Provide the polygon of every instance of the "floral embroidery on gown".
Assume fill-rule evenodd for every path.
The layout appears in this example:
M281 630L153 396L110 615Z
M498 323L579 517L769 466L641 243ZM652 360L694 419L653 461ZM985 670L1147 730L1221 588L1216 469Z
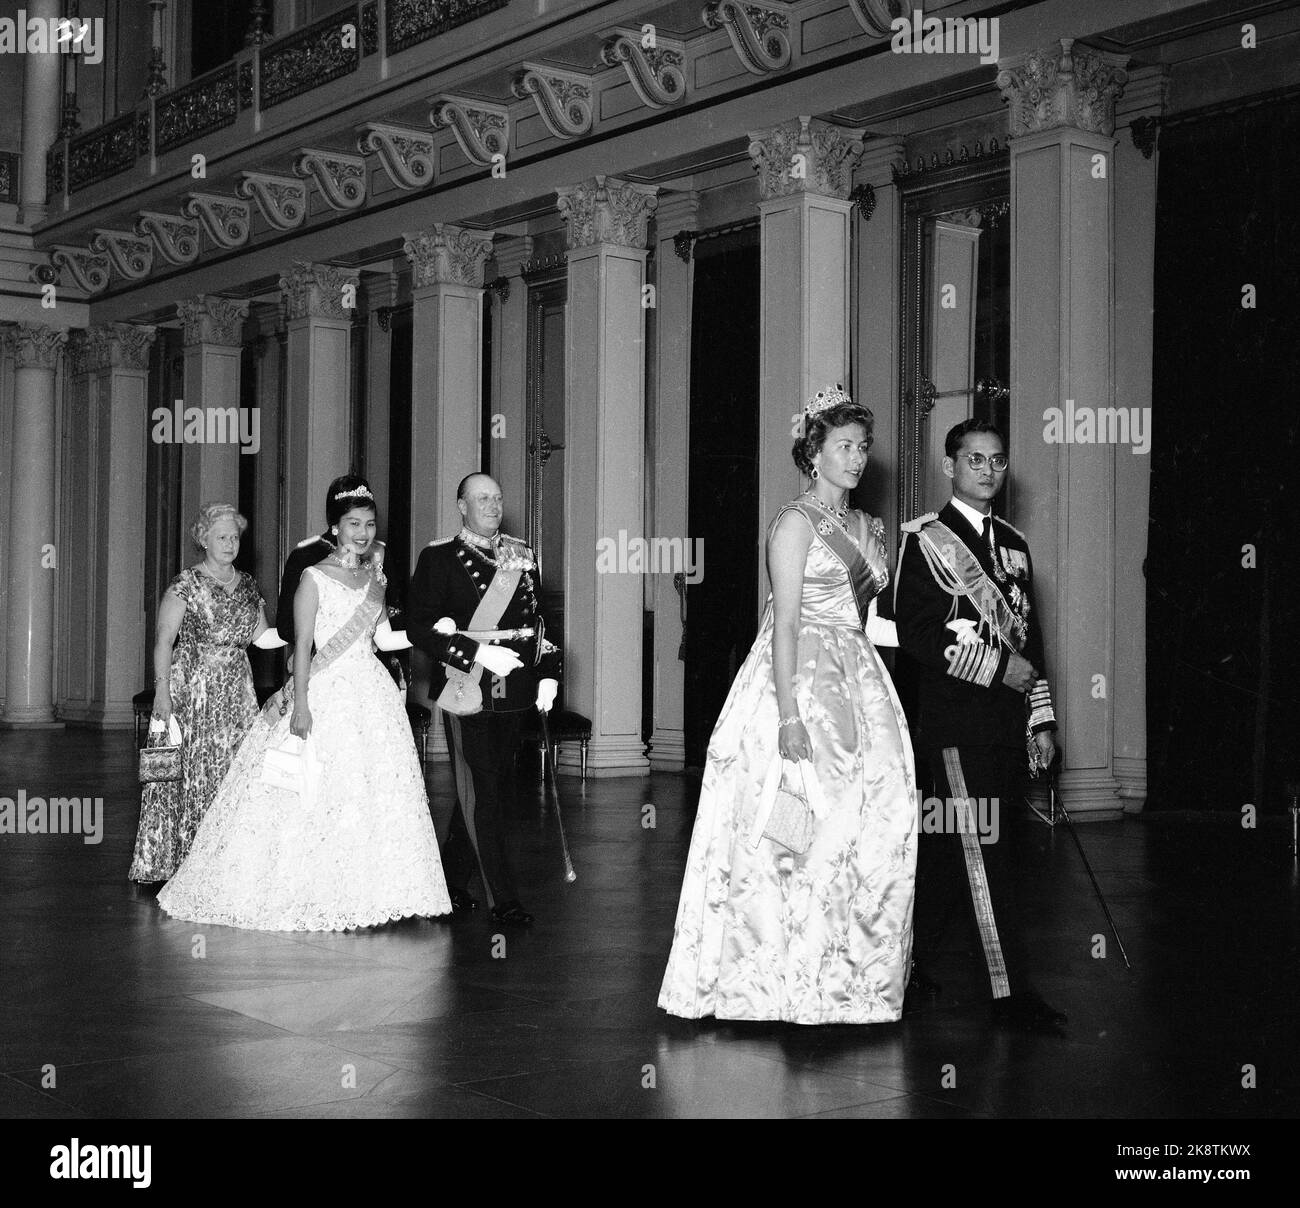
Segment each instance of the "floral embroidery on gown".
M197 568L188 568L176 576L167 588L186 604L174 651L169 684L174 713L182 734L182 776L179 781L153 782L143 786L139 824L129 879L140 882L166 881L181 864L243 738L257 716L257 703L247 651L262 614L263 601L252 577L239 571L239 583L229 592Z
M309 569L319 594L314 640L319 652L364 603L372 612L361 632L334 661L309 676L308 705L313 718L310 742L320 766L314 793L293 793L260 782L265 752L288 738L293 707L279 714L279 694L271 699L246 738L193 843L189 857L159 895L158 902L170 915L195 922L271 930L333 931L375 925L413 915L448 914L450 906L423 777L400 692L373 652L372 637L383 614L382 572L358 588L347 587L314 567Z
M794 694L813 749L813 762L827 810L815 820L812 844L798 855L764 837L754 850L747 841L767 772L778 755L778 711L772 664L773 607L770 595L758 635L735 680L711 736L670 956L657 1004L672 1015L742 1020L781 1020L803 1024L884 1022L900 1019L910 962L917 823L915 776L905 717L886 669L865 633L845 566L820 538L814 537L805 564Z

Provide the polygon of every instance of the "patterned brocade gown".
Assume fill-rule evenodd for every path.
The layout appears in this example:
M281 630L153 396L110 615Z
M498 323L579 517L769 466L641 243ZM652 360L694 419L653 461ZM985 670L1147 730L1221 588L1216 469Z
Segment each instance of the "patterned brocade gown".
M174 650L169 684L173 710L182 734L182 778L178 781L148 783L144 786L135 848L128 878L140 882L167 881L181 864L243 738L257 715L257 704L247 650L262 615L263 601L252 577L239 571L240 582L229 593L196 567L178 573L167 588L185 603L185 611Z
M423 777L401 694L373 651L373 634L383 614L383 578L350 588L313 567L304 572L316 583L319 601L314 634L318 652L362 609L363 626L341 655L309 677L310 742L318 767L301 793L261 782L266 752L289 738L293 709L279 712L279 695L272 697L247 735L195 839L188 858L158 896L159 905L171 916L189 921L264 930L337 931L382 924L412 915L436 916L451 910Z
M887 671L863 629L845 566L816 535L806 558L797 648L795 698L813 748L813 762L826 807L807 851L797 855L764 836L753 850L748 838L767 771L778 757L778 711L772 664L773 608L770 596L755 642L737 675L712 734L670 955L658 1004L672 1015L739 1020L779 1020L804 1024L885 1022L900 1019L910 962L917 814L914 770L906 721Z

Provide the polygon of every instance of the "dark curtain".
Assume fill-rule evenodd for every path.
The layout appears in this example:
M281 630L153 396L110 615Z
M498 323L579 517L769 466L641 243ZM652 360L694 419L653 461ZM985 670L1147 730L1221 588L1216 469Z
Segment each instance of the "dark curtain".
M758 463L759 319L760 264L756 230L696 242L692 307L688 525L691 538L704 538L703 579L687 588L684 738L687 765L702 766L711 733L736 673L754 640L757 626Z
M1295 385L1300 371L1300 221L1300 180L1295 149L1300 143L1300 104L1294 98L1168 126L1160 132L1155 284L1152 478L1147 583L1149 798L1151 808L1280 810L1300 773L1300 699L1295 648L1300 580L1297 401ZM1243 308L1244 286L1255 286L1256 306Z

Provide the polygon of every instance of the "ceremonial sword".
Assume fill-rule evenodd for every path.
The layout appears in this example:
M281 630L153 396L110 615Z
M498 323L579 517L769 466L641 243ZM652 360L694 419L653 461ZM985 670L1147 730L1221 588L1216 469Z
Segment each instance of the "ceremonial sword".
M546 761L550 768L551 792L562 845L565 870L564 880L568 883L573 883L577 879L568 846L564 827L558 790L557 767L555 749L550 739L547 711L538 708L540 728L545 751Z

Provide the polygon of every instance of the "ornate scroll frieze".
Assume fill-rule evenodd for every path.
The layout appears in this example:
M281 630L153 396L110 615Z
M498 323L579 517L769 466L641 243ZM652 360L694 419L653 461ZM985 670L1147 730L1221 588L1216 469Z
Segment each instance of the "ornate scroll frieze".
M139 236L152 238L156 252L168 263L174 265L188 265L196 260L200 252L199 223L176 215L150 211L143 211L138 214L134 232Z
M350 319L356 313L355 300L359 284L359 273L331 265L295 260L287 274L280 277L279 284L288 320L311 318ZM347 286L351 286L352 305L347 304Z
M804 192L843 199L848 199L852 183L852 168L864 150L859 131L839 127L805 115L765 131L751 133L748 151L758 173L761 199L766 200Z
M220 195L194 192L189 194L181 209L184 217L200 220L204 231L212 242L221 248L230 249L240 246L248 240L251 227L251 207L249 202Z
M106 253L113 268L122 276L130 280L140 280L147 276L152 269L153 249L152 241L139 236L133 231L125 231L97 228L89 246L92 252Z
M1012 138L1063 127L1072 127L1086 132L1108 136L1114 133L1116 99L1120 96L1128 78L1126 57L1092 49L1066 37L1056 44L1004 61L995 82L1009 105L1009 133Z
M434 101L430 114L430 121L434 129L451 129L462 151L471 162L483 166L490 166L495 156L507 154L509 142L509 112L506 107L463 96L441 95Z
M43 323L21 322L6 328L3 333L3 338L17 369L35 368L55 369L59 355L68 339L68 331L53 328Z
M684 71L686 46L684 42L658 35L654 47L643 47L641 31L623 27L614 27L601 47L600 60L607 66L622 65L635 92L645 106L657 109L677 104L684 98L686 87Z
M531 96L544 123L555 137L566 140L580 137L590 132L593 124L593 85L591 76L534 62L525 62L512 81L512 93L521 99Z
M58 244L51 250L51 259L54 266L61 270L66 269L76 286L88 294L96 294L104 291L108 286L110 278L110 261L106 254L93 252L86 248Z
M302 148L292 169L297 177L313 179L331 208L339 210L352 210L361 207L366 199L366 172L364 159L359 156L321 149Z
M272 227L278 230L291 230L301 225L307 213L306 185L299 179L252 171L243 171L235 192L241 198L255 200L263 216Z
M567 247L572 250L604 243L640 250L646 248L648 220L657 207L657 189L602 175L597 175L579 184L559 189L557 203L567 227Z
M790 61L789 18L786 10L776 5L755 0L712 0L702 10L702 20L710 29L725 28L733 47L743 66L752 74L763 75L787 66Z
M434 179L434 160L435 140L426 130L377 122L365 123L356 143L361 154L375 153L388 176L397 187L404 189L420 188L432 183Z
M493 232L476 231L444 223L435 223L429 229L404 234L403 250L412 266L412 287L417 288L439 284L452 284L482 288L485 263L493 249Z
M849 6L862 29L872 38L882 38L890 35L892 21L898 17L909 16L913 5L902 0L849 0ZM919 3L916 8L922 7Z
M91 372L114 368L142 371L148 369L150 353L156 334L155 326L115 322L89 328L74 342L80 346L80 360L85 369Z
M236 347L242 342L242 325L249 312L249 303L219 296L201 294L191 299L177 302L177 312L182 324L184 345L190 347L200 344L213 344L228 347Z

